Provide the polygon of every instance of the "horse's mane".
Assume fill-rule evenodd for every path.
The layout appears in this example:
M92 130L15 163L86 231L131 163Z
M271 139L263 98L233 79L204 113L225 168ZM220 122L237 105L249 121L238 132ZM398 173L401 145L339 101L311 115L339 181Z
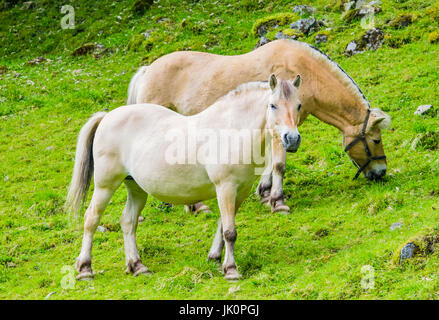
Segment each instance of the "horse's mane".
M364 94L354 80L334 61L327 55L315 47L306 43L294 40L290 40L290 41L308 51L311 56L319 62L329 67L334 73L335 77L343 83L348 89L354 95L361 101L362 101L364 106L368 109L370 108L370 104L366 98Z

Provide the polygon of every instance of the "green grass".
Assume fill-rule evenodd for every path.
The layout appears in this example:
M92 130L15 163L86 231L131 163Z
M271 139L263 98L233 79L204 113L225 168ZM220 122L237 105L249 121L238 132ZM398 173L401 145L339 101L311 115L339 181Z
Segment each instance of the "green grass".
M124 104L129 80L138 67L174 50L198 50L221 54L239 54L251 51L258 40L250 30L257 20L276 13L289 12L296 3L291 1L158 1L141 15L132 12L133 1L69 1L76 10L76 30L61 30L60 23L62 16L58 1L42 0L30 11L21 10L21 1L14 7L0 10L0 66L8 68L0 77L0 299L41 299L54 292L50 299L248 299L439 299L439 253L435 252L400 265L394 263L394 253L410 239L439 231L439 186L438 117L416 117L412 114L420 104L431 104L439 108L439 44L429 43L428 34L439 30L439 22L430 7L437 1L382 1L383 11L376 16L376 24L399 44L393 47L387 44L375 52L368 52L348 58L343 55L346 45L363 33L359 21L345 22L335 4L320 0L308 3L318 8L317 18L326 20L332 30L330 40L318 46L341 65L359 84L374 107L380 107L394 118L391 130L382 133L390 172L384 181L375 183L360 179L352 181L355 169L343 151L341 137L336 129L310 117L301 128L303 140L300 152L288 156L285 191L291 215L271 214L253 194L245 202L237 216L236 260L244 279L235 283L225 281L217 266L206 259L217 222L218 210L215 200L207 203L214 209L212 214L188 215L179 205L168 210L160 209L158 200L150 199L144 211L145 221L139 226L137 236L142 261L155 273L149 276L135 278L125 274L122 233L118 224L126 197L124 186L116 193L101 221L110 231L95 234L92 266L97 274L93 282L74 282L74 288L63 289L61 282L69 279L64 266L72 266L80 250L82 231L72 225L62 208L71 175L76 138L80 128L92 113L105 109L112 109ZM73 57L72 52L83 44L95 42L104 45L110 51L98 60L92 56ZM396 30L388 26L386 22L407 11L417 17L409 27ZM367 264L375 269L375 289L361 289L362 269ZM151 30L152 38L147 44L139 40L139 34ZM31 66L28 61L41 56L51 60ZM390 225L396 222L404 223L401 228L390 231ZM301 39L314 45L314 34ZM423 142L411 147L418 136Z

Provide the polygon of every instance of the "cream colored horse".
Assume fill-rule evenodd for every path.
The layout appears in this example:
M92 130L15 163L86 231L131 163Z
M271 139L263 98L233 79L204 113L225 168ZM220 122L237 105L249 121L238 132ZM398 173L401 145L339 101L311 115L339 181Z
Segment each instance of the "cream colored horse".
M223 95L242 83L263 80L273 73L284 79L293 79L299 73L304 79L305 83L299 90L299 97L302 102L301 123L309 113L325 122L338 128L343 135L346 151L361 172L370 180L384 177L387 168L380 131L390 125L390 117L378 109L371 109L369 103L354 81L334 62L318 50L303 42L287 40L274 41L246 54L234 56L223 56L199 52L174 52L158 59L148 67L141 67L131 80L128 92L128 104L149 102L163 105L184 115L192 115L202 111ZM262 177L258 189L263 201L270 200L273 211L288 211L289 209L283 202L283 197L272 191L273 181L281 178L271 168L279 168L278 172L284 174L286 152L282 156L275 160ZM202 208L201 204L197 204L196 209Z
M78 138L74 170L67 200L68 208L77 213L86 195L94 168L94 190L91 202L85 214L84 232L81 252L77 261L78 279L93 277L91 265L91 252L93 235L98 225L100 218L113 194L124 181L128 191L127 202L121 219L125 248L127 271L136 275L150 272L141 262L136 243L136 231L139 214L144 207L149 194L160 200L177 204L190 204L216 197L219 205L221 216L218 230L223 231L220 244L216 235L210 258L217 258L215 250L221 246L224 237L226 247L223 268L226 279L239 279L234 258L234 245L237 235L235 225L235 213L250 191L256 177L255 171L262 163L257 163L253 156L248 163L239 156L248 145L235 144L230 148L231 157L222 162L208 155L217 151L216 144L206 145L200 142L206 138L200 132L208 132L215 137L221 137L222 131L233 132L251 130L259 133L251 143L252 155L263 149L265 134L260 133L270 129L272 138L281 139L284 149L296 152L301 141L296 125L300 120L300 102L297 96L297 89L300 84L300 76L293 82L286 80L277 81L275 76L271 75L269 83L261 82L242 85L219 100L206 110L194 116L185 117L159 105L141 104L118 108L108 113L97 113L82 127ZM187 142L176 141L171 144L168 139L172 136ZM277 150L273 150L273 158L277 157ZM188 141L192 140L192 147Z

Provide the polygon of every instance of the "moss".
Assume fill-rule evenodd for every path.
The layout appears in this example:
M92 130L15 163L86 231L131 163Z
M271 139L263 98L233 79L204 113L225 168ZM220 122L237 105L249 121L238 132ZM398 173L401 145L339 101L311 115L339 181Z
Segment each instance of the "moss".
M405 13L397 16L396 18L389 22L389 26L396 29L401 29L406 27L413 23L414 19L412 15L407 13Z
M282 30L282 33L289 37L296 36L299 38L304 36L305 35L301 32L294 29L286 29Z
M358 9L351 9L343 16L343 20L347 22L348 23L350 23L355 20L360 16L358 15L360 10Z
M428 39L430 43L439 43L439 31L434 31L436 32L433 32L429 34L429 38Z
M300 19L300 18L297 14L289 13L278 13L276 14L270 15L259 19L253 24L252 29L252 33L256 36L260 36L267 32L269 28L277 26L284 26L289 24Z
M437 3L433 5L429 8L427 10L427 15L432 19L438 22L439 22L439 2L437 2Z
M406 245L410 244L414 244L415 247L413 257L409 259L413 264L419 264L423 262L427 256L439 250L439 235L435 232L429 232L429 233L421 235L416 236L403 243L394 253L390 261L395 265L400 265L401 261L400 254L401 256L401 251Z

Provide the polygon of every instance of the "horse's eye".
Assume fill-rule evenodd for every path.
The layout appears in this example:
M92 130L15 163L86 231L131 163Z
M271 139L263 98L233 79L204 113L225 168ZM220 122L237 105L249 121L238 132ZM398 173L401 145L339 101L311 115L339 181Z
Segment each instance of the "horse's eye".
M300 103L298 106L298 110L299 112L302 106Z
M278 108L273 104L270 105L271 109L275 110Z
M378 145L381 141L382 140L373 140L374 143Z

